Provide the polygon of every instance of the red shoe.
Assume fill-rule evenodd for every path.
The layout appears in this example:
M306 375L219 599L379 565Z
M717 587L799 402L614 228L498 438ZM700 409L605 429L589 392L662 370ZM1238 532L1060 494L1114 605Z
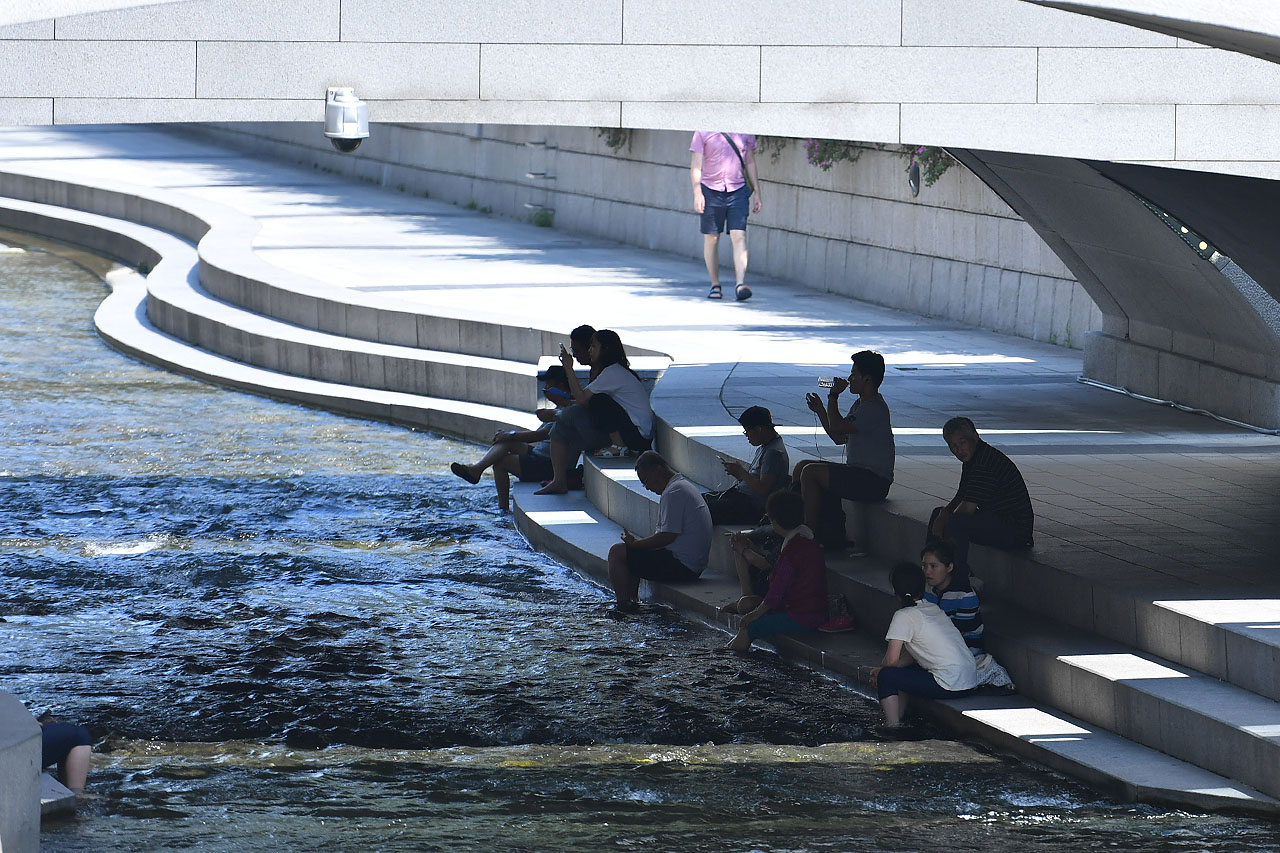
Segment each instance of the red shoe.
M856 624L852 618L846 614L842 614L837 616L818 628L818 631L826 633L837 633L850 632L856 630Z

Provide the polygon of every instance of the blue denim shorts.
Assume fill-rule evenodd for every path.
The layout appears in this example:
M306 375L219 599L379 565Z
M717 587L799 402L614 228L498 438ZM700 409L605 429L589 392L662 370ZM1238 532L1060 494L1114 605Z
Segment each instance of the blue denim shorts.
M750 188L745 184L736 190L725 192L712 189L704 185L701 186L705 202L704 211L701 217L701 233L706 234L716 234L734 230L745 231L749 210Z

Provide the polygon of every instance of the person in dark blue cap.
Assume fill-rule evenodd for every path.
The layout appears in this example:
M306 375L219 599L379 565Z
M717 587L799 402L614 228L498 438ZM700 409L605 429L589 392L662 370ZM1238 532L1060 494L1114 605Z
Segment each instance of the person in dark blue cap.
M750 406L737 418L749 443L757 449L749 468L736 460L720 459L725 471L736 481L734 486L722 492L704 494L714 524L757 524L764 514L766 499L776 490L787 487L790 482L790 467L787 449L772 420L771 412L763 406Z

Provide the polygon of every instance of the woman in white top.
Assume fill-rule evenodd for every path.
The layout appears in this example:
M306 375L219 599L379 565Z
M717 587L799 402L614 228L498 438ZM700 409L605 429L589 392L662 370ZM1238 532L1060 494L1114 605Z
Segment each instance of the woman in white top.
M554 477L535 494L558 494L567 492L569 467L579 454L604 448L611 444L624 445L630 450L640 452L649 449L652 443L653 417L648 394L636 373L631 369L619 336L613 330L601 329L593 335L587 355L596 377L583 389L572 369L572 356L561 346L560 357L568 376L570 390L576 403L561 413L550 433L550 450Z
M903 562L892 569L891 578L894 594L900 599L901 607L894 615L886 635L888 646L881 665L872 670L871 682L876 687L887 727L899 727L907 705L907 694L930 699L956 698L970 693L978 684L975 663L963 637L946 614L936 605L924 600L925 578L919 565Z

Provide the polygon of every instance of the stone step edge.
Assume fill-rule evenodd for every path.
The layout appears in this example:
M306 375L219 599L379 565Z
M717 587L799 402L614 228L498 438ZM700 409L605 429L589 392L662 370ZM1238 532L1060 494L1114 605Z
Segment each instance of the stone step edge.
M190 279L173 279L148 285L147 315L155 327L194 345L256 367L322 381L477 402L520 410L532 410L537 402L536 363L522 363L352 339L296 326L216 300Z
M190 282L196 261L195 248L170 233L134 223L37 203L0 198L0 226L81 246L91 251L151 270L146 278L125 267L111 274L112 294L100 306L94 317L98 331L116 348L134 357L209 381L292 402L300 402L335 411L439 431L487 442L498 428L533 428L538 422L528 411L402 392L385 391L294 376L250 365L195 347L154 327L146 316L148 290L181 288ZM520 367L533 375L536 364Z
M195 280L197 249L168 233L124 221L21 200L0 199L0 224L73 242L149 269L147 314L152 323L163 331L205 349L265 369L320 380L478 402L530 411L536 403L537 363L525 363L345 338L285 323L214 299ZM451 387L456 393L432 393L421 385Z
M422 305L379 294L376 298L358 291L337 287L269 264L253 251L252 240L261 227L255 219L227 206L174 191L97 178L91 181L60 175L46 163L9 163L0 172L0 196L126 221L175 234L196 245L200 254L200 279L214 296L244 309L293 324L349 338L402 346L428 346L457 337L458 353L530 363L568 337L568 331L520 328L509 317L480 310L468 310L465 317L441 305L429 313ZM637 355L662 356L659 352L629 347Z
M979 545L972 546L974 561L992 567L986 574L1013 576L1012 591L994 584L988 587L988 596L1015 601L1021 606L1233 684L1267 698L1280 701L1280 680L1270 676L1271 668L1255 662L1280 659L1280 636L1271 641L1224 624L1206 621L1159 603L1161 596L1146 597L1049 563L1044 541L1054 537L1037 536L1043 543L1028 554L1004 551ZM895 498L893 490L883 504L844 504L851 518L863 511L870 534L869 551L896 560L903 556L884 547L891 540L910 540L912 552L924 538L927 517L910 511L909 506L931 503L927 500ZM695 478L718 469L717 457L734 455L711 447L691 429L687 435L664 418L665 404L678 404L678 398L667 398L655 393L655 433L660 447L674 466ZM680 365L671 365L666 376L678 378Z
M49 773L41 773L40 782L40 814L42 819L72 814L77 810L78 800L74 792L67 788Z
M1002 606L983 608L989 616L989 646L1008 667L1026 693L1126 738L1214 772L1225 774L1272 794L1280 794L1280 781L1270 769L1280 765L1280 742L1232 720L1247 718L1262 732L1280 730L1280 705L1270 699L1109 639L1039 616L1033 621L1014 603L1001 601ZM590 459L585 468L586 497L613 523L646 534L656 520L657 496L644 489L630 470L630 459ZM882 636L897 605L888 589L886 560L857 560L853 567L845 557L827 566L841 590L857 589L854 609L863 629ZM713 541L710 570L732 576L731 565L722 534ZM1188 727L1212 739L1216 748L1206 750L1204 737L1176 737L1165 718L1176 716ZM1151 677L1154 672L1174 680L1175 690L1160 690L1164 680ZM1109 676L1118 667L1137 674L1130 679ZM1120 709L1144 706L1149 714L1123 713ZM1055 650L1065 648L1075 654L1055 654ZM1147 719L1166 721L1152 726Z
M988 650L1009 669L1023 694L1073 717L1205 769L1247 783L1274 796L1280 777L1271 772L1280 742L1261 733L1280 727L1280 704L1239 687L1118 643L1019 609L1015 603L1001 602L983 605ZM882 636L897 605L888 586L885 564L844 558L828 568L850 590L861 628Z
M499 429L534 429L538 420L529 413L499 407L301 378L247 365L197 348L162 332L150 324L145 315L146 282L132 270L121 268L108 277L113 291L100 305L94 315L95 328L110 346L134 358L221 386L343 414L443 433L486 444Z
M1181 808L1249 813L1274 818L1280 814L1280 801L1238 783L1020 697L982 697L926 703L928 710L949 727L1082 780L1123 801L1141 801ZM561 496L535 496L533 484L516 484L512 491L515 525L535 548L556 557L595 583L607 584L607 550L621 531L578 491ZM838 635L817 635L818 646L787 637L775 647L784 658L820 669L845 683L856 682L856 666L878 664L880 651L864 650L856 657L857 643ZM725 578L715 580L713 575L697 584L681 586L644 583L651 599L669 604L682 614L730 630L725 617L716 614L715 606L735 584Z

